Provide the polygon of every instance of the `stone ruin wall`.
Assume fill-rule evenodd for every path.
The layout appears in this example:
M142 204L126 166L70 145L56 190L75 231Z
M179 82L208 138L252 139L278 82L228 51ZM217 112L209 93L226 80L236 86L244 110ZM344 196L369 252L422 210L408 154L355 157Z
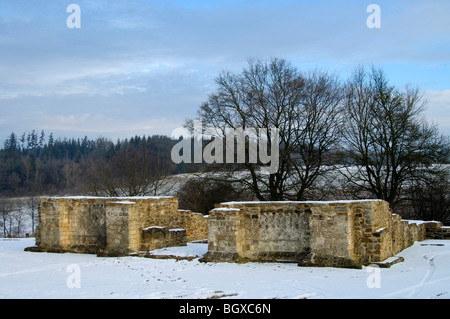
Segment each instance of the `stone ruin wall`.
M312 202L236 202L222 203L210 212L208 220L208 251L202 261L276 261L295 262L302 266L360 267L375 262L380 262L398 253L415 242L424 240L430 229L437 228L436 236L442 236L442 223L400 220L400 215L391 214L388 203L381 200L363 200L361 201Z
M121 256L136 252L172 246L186 245L187 241L207 239L207 220L203 215L184 210L178 210L178 201L176 197L140 197L120 198L98 197L49 197L40 199L38 204L39 218L39 225L36 233L36 246L27 250L57 252L95 253L102 256Z
M208 251L201 261L259 261L292 262L305 266L359 267L374 262L380 262L398 253L415 242L429 238L450 239L450 227L442 227L442 223L402 220L400 216L391 213L387 202L379 200L316 202L233 202L219 204L210 213L208 218L200 214L178 209L177 197L140 197L120 198L98 197L47 197L39 200L39 224L36 234L36 246L26 249L32 251L92 253L102 256L123 256L171 246L180 246L192 241L208 239Z

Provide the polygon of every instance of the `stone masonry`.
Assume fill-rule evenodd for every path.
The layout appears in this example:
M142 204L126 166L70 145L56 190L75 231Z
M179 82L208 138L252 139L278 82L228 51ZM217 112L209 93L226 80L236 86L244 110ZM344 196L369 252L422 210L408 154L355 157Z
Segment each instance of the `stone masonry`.
M36 246L26 249L33 251L93 253L103 256L122 256L141 251L157 249L162 247L186 245L187 241L207 239L207 218L200 214L184 210L178 210L178 201L176 197L131 197L127 198L95 197L49 197L40 199L38 204L39 224L36 234Z
M396 254L417 241L424 240L430 229L435 229L436 237L448 232L435 222L411 221L401 220L400 216L391 213L387 202L380 200L360 200L358 201L309 202L230 202L220 204L210 212L208 220L208 251L201 261L262 261L295 262L302 266L321 266L357 268L375 262L380 262Z
M437 222L402 220L400 216L392 213L387 202L380 200L335 201L323 202L310 201L304 202L289 201L271 202L230 202L218 204L210 213L208 218L200 214L178 209L177 197L48 197L39 199L39 224L36 234L36 246L25 249L32 251L92 253L102 256L123 256L145 252L165 247L186 245L188 241L208 240L208 252L199 260L218 262L224 261L233 262L257 261L262 262L294 262L301 266L323 266L359 268L363 265L382 262L418 241L428 238L441 239L450 239L450 229Z

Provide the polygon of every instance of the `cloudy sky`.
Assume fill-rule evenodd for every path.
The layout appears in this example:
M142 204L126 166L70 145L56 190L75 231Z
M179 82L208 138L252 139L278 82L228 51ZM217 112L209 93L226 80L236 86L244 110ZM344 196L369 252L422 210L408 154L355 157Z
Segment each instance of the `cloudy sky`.
M240 71L250 56L265 59L272 57L285 58L303 70L322 68L346 78L357 65L372 64L383 68L392 84L402 87L408 85L419 87L428 101L427 118L437 123L444 134L450 134L450 0L401 0L397 1L359 0L332 1L320 0L301 1L205 0L106 0L0 0L0 142L13 131L18 134L41 129L56 136L125 138L135 135L169 134L187 119L195 117L198 107L214 89L214 79L221 70ZM381 29L370 29L365 22L370 14L366 9L372 3L379 5L381 12ZM80 7L81 28L68 28L66 22L70 14L65 10L72 2Z

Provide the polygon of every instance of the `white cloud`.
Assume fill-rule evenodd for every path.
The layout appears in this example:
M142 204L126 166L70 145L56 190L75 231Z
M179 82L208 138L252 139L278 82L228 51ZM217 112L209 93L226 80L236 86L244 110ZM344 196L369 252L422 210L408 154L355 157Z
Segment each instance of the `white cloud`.
M138 133L149 135L153 132L162 130L169 132L174 128L178 127L180 124L164 117L160 118L138 119L140 118L118 118L113 115L105 114L75 113L64 115L47 115L43 118L41 127L45 130L53 132L64 131L79 132L93 134L112 135L117 134L123 136L131 136Z

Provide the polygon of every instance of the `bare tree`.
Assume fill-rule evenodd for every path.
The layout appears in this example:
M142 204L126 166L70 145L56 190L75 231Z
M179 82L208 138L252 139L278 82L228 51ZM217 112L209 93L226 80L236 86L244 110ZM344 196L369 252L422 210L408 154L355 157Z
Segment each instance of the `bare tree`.
M37 196L34 194L32 194L27 200L25 206L28 210L28 214L31 219L31 229L33 236L35 232L36 223L38 214L37 215L38 201L38 196Z
M13 222L13 218L12 214L14 210L14 208L10 199L5 197L0 199L0 210L1 218L0 222L2 226L3 236L3 237L7 237L12 235L13 234L12 229Z
M389 84L383 71L372 67L370 71L360 66L355 72L347 84L346 91L345 106L346 110L345 141L352 166L347 170L345 175L350 183L360 196L371 196L388 201L392 208L396 207L402 199L405 188L417 178L417 172L422 171L434 163L445 161L448 155L448 139L439 135L437 127L426 123L420 116L425 106L423 99L418 89L405 88L404 92Z
M17 209L17 206L14 199L5 197L0 199L0 206L1 222L3 230L3 237L18 236L22 228L22 222L23 212Z
M23 235L23 218L25 215L25 211L24 211L21 206L20 208L16 208L11 214L10 225L10 232L11 236L16 237L22 237Z
M412 211L412 217L422 220L433 220L448 223L450 222L450 167L447 165L433 165L432 168L421 173L421 177L414 180L414 182L406 189L406 198L409 200Z
M183 184L177 193L180 208L186 209L204 214L208 214L209 211L214 208L216 204L227 201L246 200L250 200L249 193L238 188L229 180L225 180L223 177L215 178L209 174L205 175L197 176L193 176Z
M65 160L62 168L62 172L64 177L64 188L67 190L75 189L73 188L81 183L79 183L80 175L80 164L73 161Z
M308 191L314 184L318 177L323 176L328 171L332 169L335 162L335 156L331 151L340 141L343 118L342 117L341 106L342 94L341 88L336 77L317 70L306 75L304 83L304 95L301 103L301 107L296 109L293 115L293 125L291 129L287 130L289 138L293 137L293 144L283 140L283 144L292 145L292 149L286 149L286 156L289 158L296 177L291 184L296 194L296 200L304 200Z
M102 157L95 160L89 171L92 192L96 195L111 196L115 197L124 196L134 196L155 195L162 182L174 167L169 157L149 150L144 146L125 145L119 148L114 154L109 157Z
M223 72L216 79L217 89L201 107L199 111L199 119L223 133L229 128L233 129L264 128L277 128L279 132L279 164L276 173L260 174L261 163L250 163L248 160L238 165L225 165L220 167L249 172L249 179L241 178L239 181L252 191L259 200L304 199L308 188L312 185L317 177L324 173L330 151L338 140L341 121L340 112L341 92L337 78L326 73L317 70L305 75L301 74L296 68L285 60L275 58L268 61L250 60L247 67L239 74Z

